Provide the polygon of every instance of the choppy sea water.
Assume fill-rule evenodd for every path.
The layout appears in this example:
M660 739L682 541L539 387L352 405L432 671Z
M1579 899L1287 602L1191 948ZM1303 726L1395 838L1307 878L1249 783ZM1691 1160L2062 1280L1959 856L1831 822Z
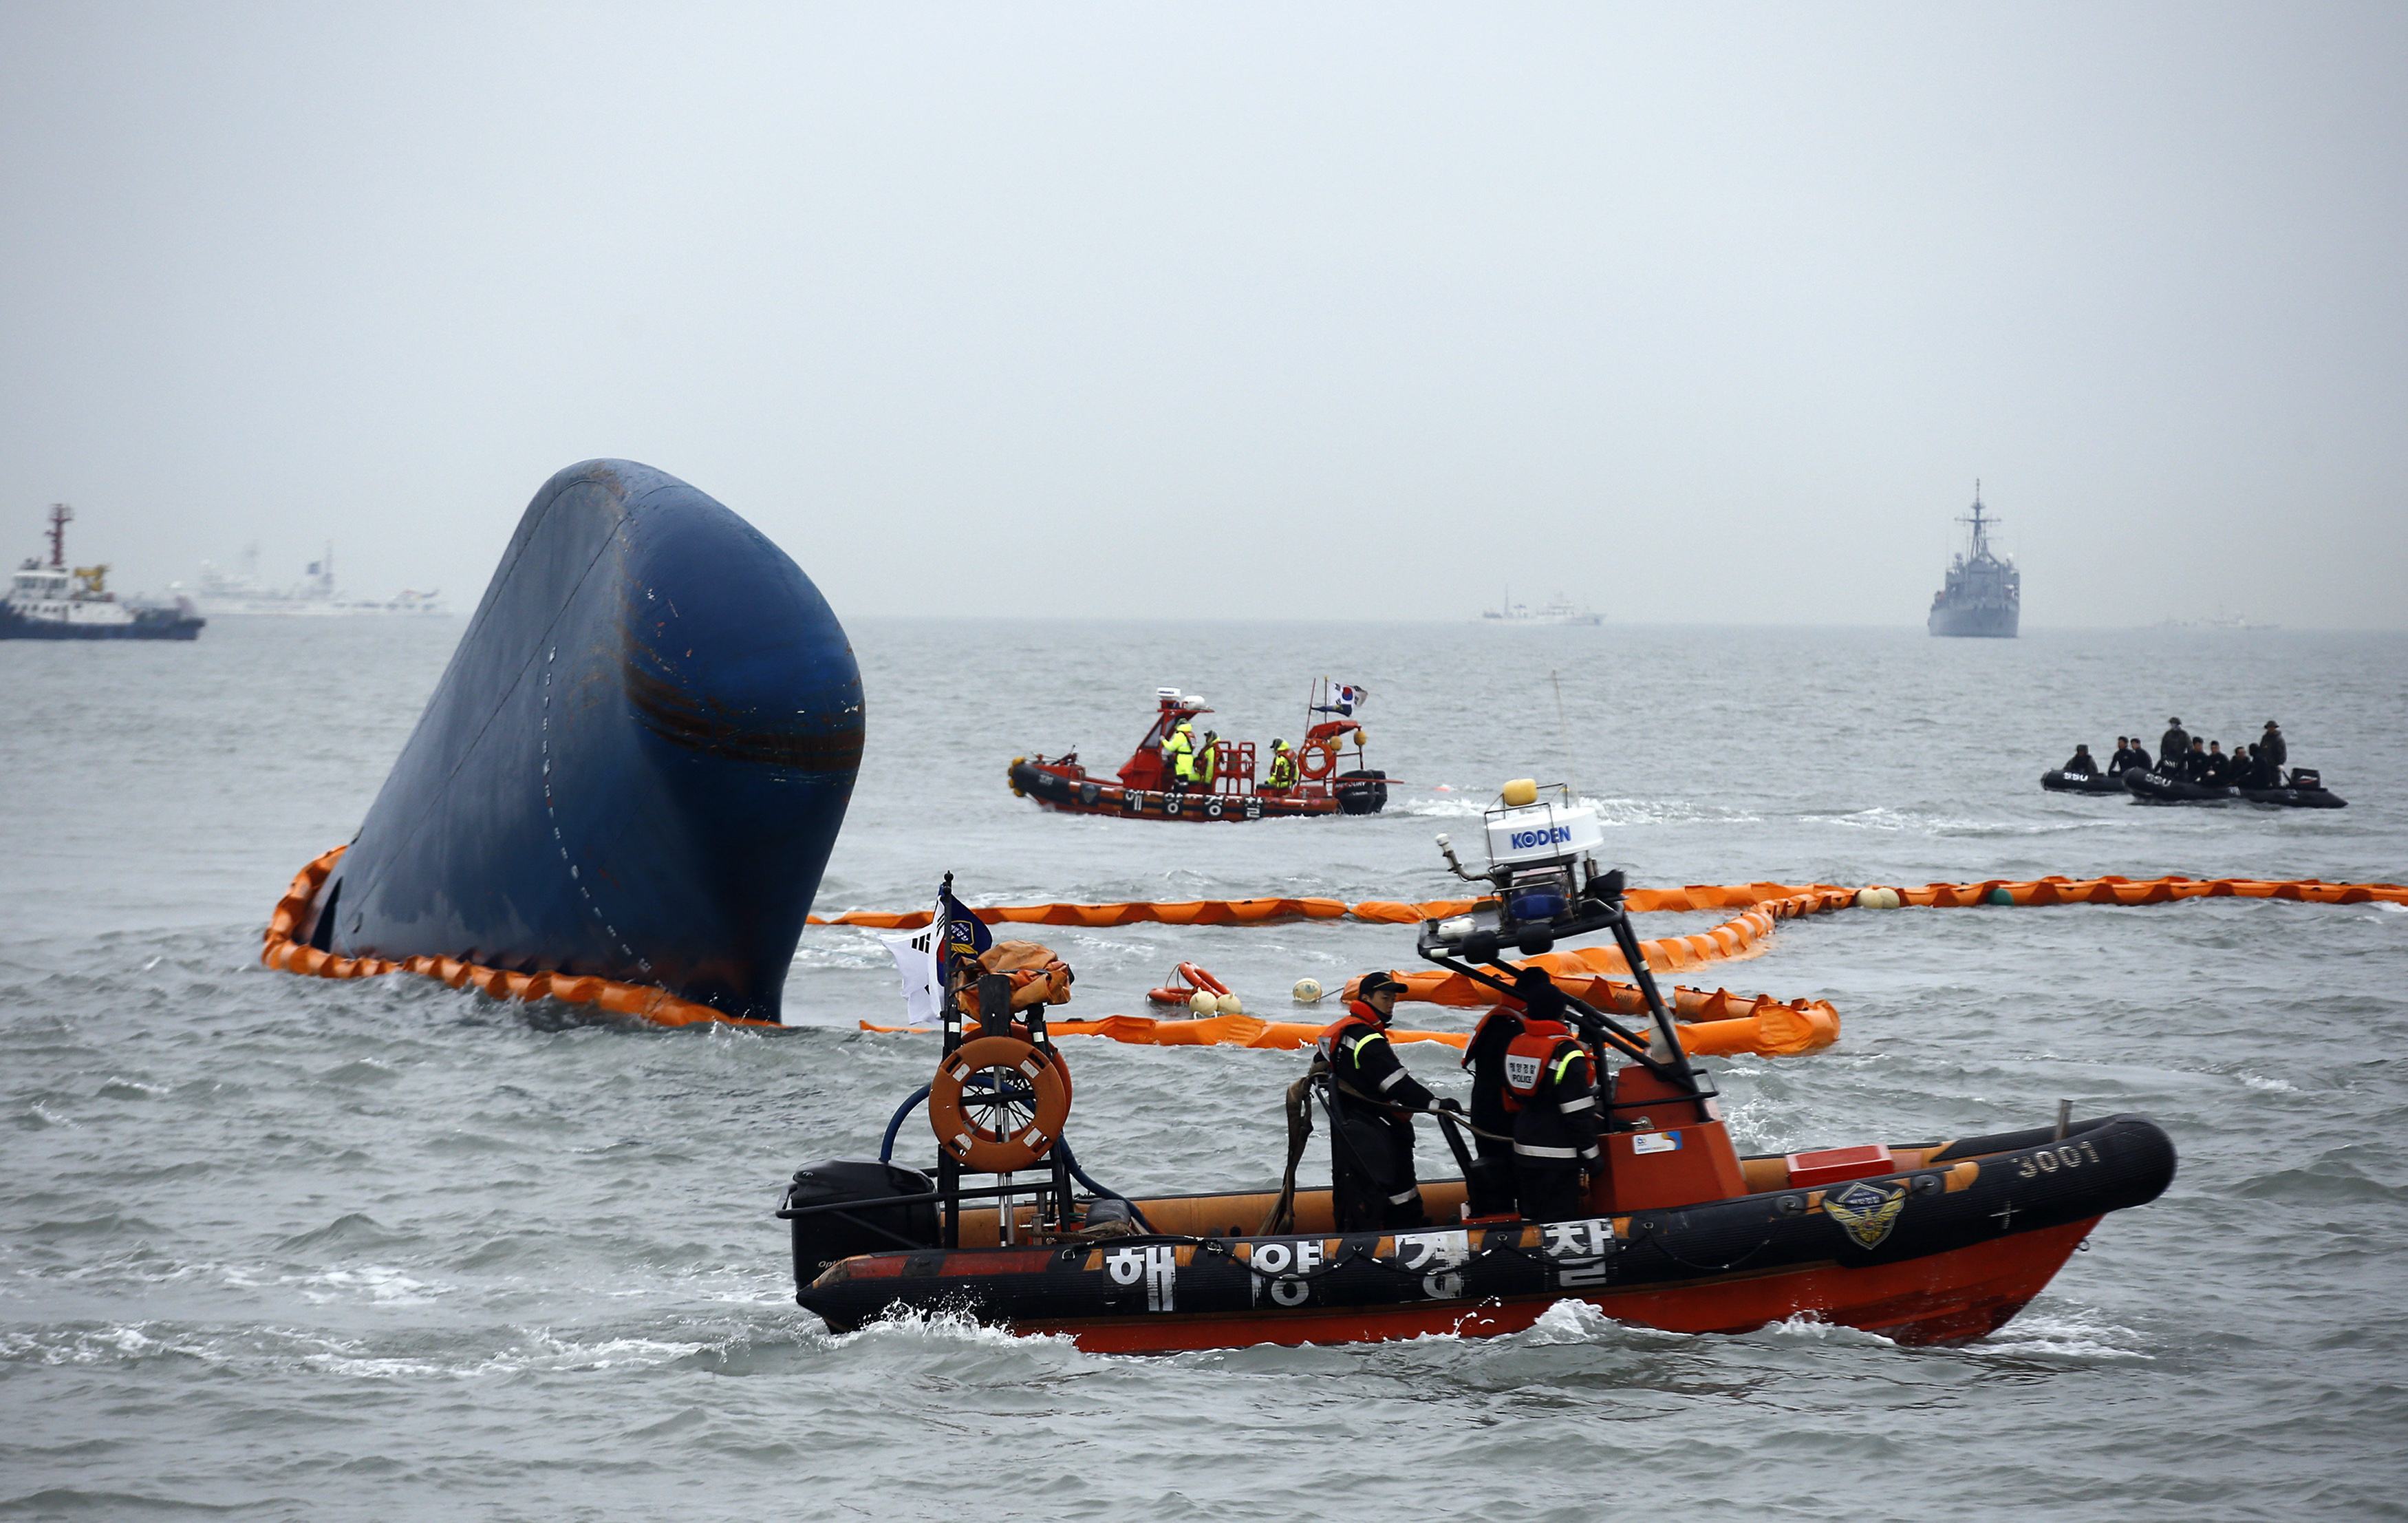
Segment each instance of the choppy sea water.
M795 1305L775 1191L799 1162L872 1152L893 1104L929 1070L927 1042L853 1028L897 1013L891 965L866 932L809 931L788 991L792 1033L665 1032L491 1001L412 978L337 985L263 971L258 926L295 869L353 830L459 633L457 622L226 620L192 647L0 645L0 1516L79 1517L1591 1517L1638 1501L1706 1517L2376 1516L2408 1513L2408 912L2282 903L1844 913L1783 926L1765 956L1715 968L1709 983L1836 1002L1844 1037L1825 1055L1719 1065L1734 1131L1749 1150L1973 1133L2046 1121L2057 1102L2153 1114L2183 1155L2165 1200L2108 1219L2039 1301L1990 1340L1938 1351L1808 1324L1702 1339L1619 1326L1569 1304L1515 1338L1131 1358L935 1321L830 1336ZM2016 642L1936 641L1910 630L1498 629L1454 625L952 624L852 620L870 702L868 758L821 907L917 905L949 868L973 900L1444 893L1431 832L1461 832L1505 776L1570 777L1610 820L1609 849L1639 883L1894 882L2107 871L2408 880L2408 639L2286 632L2040 632ZM1206 827L1045 816L1004 789L1010 755L1069 746L1116 765L1160 683L1205 693L1229 735L1294 734L1311 674L1366 682L1373 759L1406 781L1382 818ZM1251 1185L1275 1178L1283 1147L1277 1099L1299 1055L1077 1042L1074 1133L1091 1171L1127 1190ZM2040 770L2175 713L2230 744L2273 716L2353 807L2336 813L2159 809L2039 792ZM1411 961L1408 930L1319 925L1051 934L1082 974L1070 1015L1144 1011L1142 990L1192 956L1276 1017L1291 983ZM1451 1053L1406 1048L1426 1078L1451 1081ZM1641 933L1693 928L1715 917L1654 916Z

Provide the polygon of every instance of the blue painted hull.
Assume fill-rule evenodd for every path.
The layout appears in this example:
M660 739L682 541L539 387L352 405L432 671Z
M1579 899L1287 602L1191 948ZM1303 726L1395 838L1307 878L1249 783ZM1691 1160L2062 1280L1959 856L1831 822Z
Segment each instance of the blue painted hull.
M93 640L98 639L195 640L207 620L188 614L144 611L130 624L102 625L28 618L0 604L0 639Z
M840 625L808 576L782 552L724 506L682 481L628 461L593 461L558 473L532 501L449 668L354 841L326 883L306 939L344 955L445 955L500 969L596 976L659 986L731 1016L775 1021L796 944L849 801L862 749L864 714L858 666Z

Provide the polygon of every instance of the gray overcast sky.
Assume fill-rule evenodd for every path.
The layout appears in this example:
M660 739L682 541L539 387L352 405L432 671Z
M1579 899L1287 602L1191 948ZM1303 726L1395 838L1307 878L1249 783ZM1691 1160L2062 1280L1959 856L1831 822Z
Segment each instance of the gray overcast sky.
M1566 591L1628 620L1919 623L1977 474L2026 572L2028 624L2134 623L2221 611L2300 625L2408 623L2408 6L1726 7L1716 7L160 6L0 3L0 554L30 554L50 500L79 506L74 553L151 588L255 539L279 580L332 539L351 591L434 585L471 605L527 497L558 467L596 454L639 458L718 496L792 551L840 611L1467 615L1500 596Z

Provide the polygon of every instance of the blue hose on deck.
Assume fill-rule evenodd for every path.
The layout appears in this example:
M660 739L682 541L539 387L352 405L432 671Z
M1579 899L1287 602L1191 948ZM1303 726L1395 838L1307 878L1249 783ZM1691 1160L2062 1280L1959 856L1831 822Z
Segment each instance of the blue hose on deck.
M1082 1170L1065 1140L1057 1139L1054 1146L1061 1152L1068 1170L1074 1179L1096 1196L1119 1200L1127 1207L1137 1225L1149 1234L1154 1234L1155 1230L1131 1199L1096 1182Z
M1129 1208L1132 1219L1149 1234L1155 1232L1133 1200L1096 1181L1082 1170L1066 1140L1057 1140L1054 1145L1061 1153L1068 1171L1077 1182L1096 1196L1119 1200ZM882 1137L880 1157L881 1163L891 1162L894 1146L904 1121L929 1095L931 1086L924 1085L904 1101L892 1117Z
M893 1149L901 1126L911 1112L928 1098L931 1086L924 1084L896 1111L885 1130L881 1148L880 1160L882 1164L891 1162Z

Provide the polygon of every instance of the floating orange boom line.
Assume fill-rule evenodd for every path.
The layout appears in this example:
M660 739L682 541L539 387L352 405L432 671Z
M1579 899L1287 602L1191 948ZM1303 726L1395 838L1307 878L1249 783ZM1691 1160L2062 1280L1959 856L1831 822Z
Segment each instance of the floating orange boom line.
M2052 878L1888 888L1766 883L1632 889L1624 900L1633 912L1737 909L1741 913L1708 931L1641 941L1641 955L1652 970L1675 970L1757 954L1779 921L1897 898L1900 907L2152 905L2202 898L2272 898L2330 904L2408 903L2408 885L2331 883L2320 880ZM500 970L440 955L394 960L335 955L294 939L343 848L338 846L305 866L277 904L263 936L262 962L270 968L319 977L357 978L408 971L506 999L555 999L670 1026L710 1023L771 1027L778 1024L729 1016L656 986L555 972ZM1320 898L1258 898L1246 899L1039 904L976 909L984 922L1105 927L1143 923L1181 926L1233 926L1342 919L1376 924L1409 924L1467 912L1477 900L1344 900ZM1787 1001L1677 986L1670 992L1687 1049L1700 1055L1749 1052L1789 1056L1828 1046L1838 1036L1838 1013L1827 1000ZM1052 1022L1052 1030L1160 1045L1217 1044L1294 1048L1310 1042L1319 1026L1236 1015L1181 1022L1116 1014L1100 1020ZM1533 956L1571 992L1596 1005L1630 1014L1644 1009L1637 987L1606 975L1629 972L1616 948L1591 947ZM1408 999L1466 1007L1489 1003L1494 992L1460 975L1434 970L1405 974ZM929 912L851 911L809 923L888 929L916 928L930 922ZM1399 1039L1464 1043L1458 1032L1397 1032Z

